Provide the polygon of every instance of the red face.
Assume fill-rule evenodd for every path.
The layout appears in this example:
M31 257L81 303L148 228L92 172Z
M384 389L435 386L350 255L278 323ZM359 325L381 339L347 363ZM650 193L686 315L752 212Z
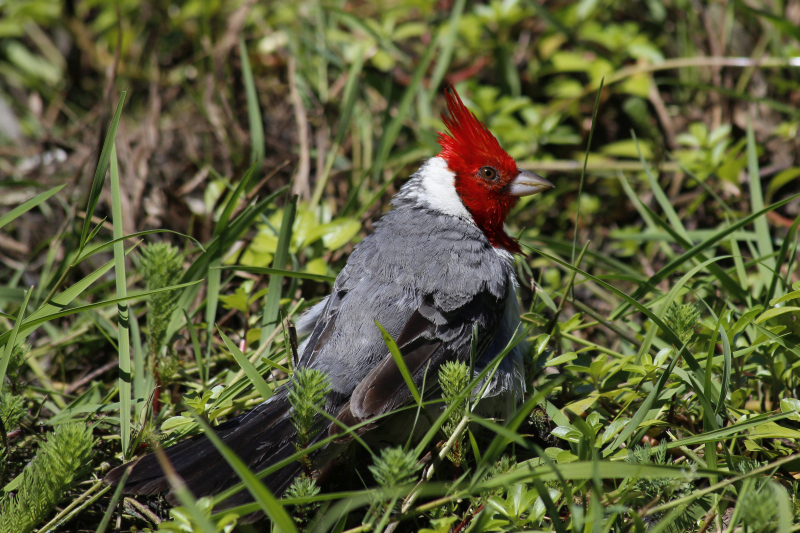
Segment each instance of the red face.
M522 253L517 241L506 234L503 227L505 219L518 200L517 195L510 194L511 183L520 173L515 161L501 148L497 140L486 128L464 105L453 88L445 92L450 116L442 116L450 134L439 133L438 141L443 149L440 155L447 162L449 169L455 173L455 188L465 206L472 216L475 223L484 233L493 246L503 248L513 253Z

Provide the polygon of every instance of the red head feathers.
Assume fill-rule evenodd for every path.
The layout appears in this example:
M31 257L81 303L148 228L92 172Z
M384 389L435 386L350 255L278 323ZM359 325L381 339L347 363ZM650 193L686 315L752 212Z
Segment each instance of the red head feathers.
M452 85L445 92L449 115L441 115L451 135L439 132L438 141L443 149L440 155L448 162L448 166L455 172L465 172L474 173L487 164L492 164L501 172L509 175L509 180L517 174L517 164L500 146L497 140L481 122L466 107Z
M485 234L493 246L503 248L513 253L522 253L515 239L505 233L503 226L506 217L518 200L517 195L511 195L510 184L520 173L516 163L500 146L497 140L489 131L464 105L454 88L449 87L445 92L449 115L441 115L450 133L439 133L438 141L442 148L440 156L446 161L450 170L455 173L455 188L465 206L472 216L474 222Z

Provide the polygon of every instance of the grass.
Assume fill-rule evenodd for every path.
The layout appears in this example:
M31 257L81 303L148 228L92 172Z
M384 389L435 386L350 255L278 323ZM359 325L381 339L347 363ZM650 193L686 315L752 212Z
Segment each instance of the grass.
M33 0L27 11L0 11L29 33L8 29L10 46L0 47L0 69L15 74L0 83L0 98L10 99L27 144L0 138L0 171L9 175L0 221L6 236L0 243L0 372L1 504L32 497L21 492L49 475L24 465L49 463L71 453L66 441L54 453L53 429L89 427L94 440L90 460L64 474L64 495L26 530L104 531L148 528L164 531L221 531L240 517L262 511L275 531L749 531L797 531L800 520L800 398L800 280L797 259L800 195L797 154L796 34L790 15L735 5L704 4L699 21L685 17L688 4L651 2L642 10L622 1L538 7L513 2L455 3L441 13L428 7L290 6L172 6L165 20L142 17L138 7L105 4L66 16L72 35L91 34L96 42L75 39L75 49L86 55L81 83L61 84L46 74L60 64L58 47L47 46L59 21ZM298 485L290 495L271 494L260 480L334 439L321 439L262 472L252 472L214 438L211 427L263 401L294 375L293 320L327 293L350 252L421 159L434 154L442 82L451 82L525 169L554 168L555 190L516 208L511 224L527 253L515 262L525 314L515 343L527 342L527 397L507 421L480 418L468 393L500 358L453 398L423 437L384 450L357 436L336 472L315 489ZM132 498L99 483L108 469L158 443L165 446L202 431L209 435L243 481L212 500L197 500L173 478L180 506L170 509L158 498ZM177 279L159 287L143 277L143 250L155 241L171 243L183 266ZM737 58L731 32L751 38L768 57ZM213 507L243 488L255 502L218 513ZM430 400L413 387L414 401L404 408L420 419ZM14 62L16 43L28 48L39 71ZM31 113L17 102L44 99L48 113ZM312 176L305 190L295 172L304 156ZM47 153L62 162L29 167L29 157ZM297 133L297 104L309 119L307 135ZM166 339L151 343L156 315ZM713 32L717 19L734 23L734 30ZM456 446L465 448L461 465L448 459ZM16 530L0 516L0 532ZM285 80L289 55L296 75Z

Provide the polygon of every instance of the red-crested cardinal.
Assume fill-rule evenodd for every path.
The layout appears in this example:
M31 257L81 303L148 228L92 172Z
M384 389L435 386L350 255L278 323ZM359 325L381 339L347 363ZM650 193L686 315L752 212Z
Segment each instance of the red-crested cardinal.
M392 199L393 208L375 224L375 231L358 244L334 284L332 294L313 307L297 323L298 334L311 334L300 347L298 366L324 370L331 386L324 410L349 427L409 404L413 397L384 341L376 321L392 335L418 388L425 382L430 394L436 385L439 368L447 361L469 362L474 325L479 333L474 371L479 372L505 348L520 324L516 279L512 265L513 254L522 253L517 241L504 231L504 221L521 196L532 195L554 187L548 180L519 168L484 125L465 106L454 89L445 92L449 115L442 115L449 133L439 133L440 154L426 161ZM255 473L294 454L296 437L285 385L271 399L214 429L219 436ZM238 482L236 475L214 446L201 434L164 450L175 470L197 497L218 493ZM503 359L483 394L495 412L510 412L525 392L522 352L517 347ZM171 488L154 455L147 455L135 463L125 485L126 493L157 494ZM281 495L302 468L296 461L263 480L274 493ZM246 490L226 501L226 507L252 501ZM118 483L127 464L110 471L105 481ZM340 432L339 426L324 419L323 435Z

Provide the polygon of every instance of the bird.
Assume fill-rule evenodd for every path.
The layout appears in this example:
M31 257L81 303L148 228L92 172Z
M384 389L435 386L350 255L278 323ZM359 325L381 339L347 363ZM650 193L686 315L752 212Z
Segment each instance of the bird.
M392 335L417 388L435 389L439 367L450 361L470 362L473 330L478 330L473 364L476 375L511 342L521 322L513 255L522 253L518 241L506 233L503 224L520 197L536 194L555 187L546 178L520 168L485 125L466 106L451 85L444 90L447 112L441 115L447 130L438 134L439 154L425 161L390 201L392 208L374 224L374 231L358 243L334 283L331 294L309 309L297 322L297 334L307 336L298 349L297 367L321 370L328 377L329 391L324 408L336 424L323 417L320 437L336 434L342 424L353 427L412 403L413 397L376 323ZM291 381L261 404L213 430L255 473L294 455L296 431L291 420L292 409L288 399ZM197 498L218 493L240 481L232 469L208 439L200 434L163 450L173 467ZM502 359L483 393L480 405L489 405L492 412L510 414L525 394L523 351L518 345ZM117 485L130 465L124 491L148 496L172 489L154 453L111 470L104 481ZM303 468L295 461L263 479L269 489L280 496ZM252 501L246 489L225 501L226 509ZM381 423L361 425L361 431L381 432ZM175 493L168 493L167 500L177 504Z

